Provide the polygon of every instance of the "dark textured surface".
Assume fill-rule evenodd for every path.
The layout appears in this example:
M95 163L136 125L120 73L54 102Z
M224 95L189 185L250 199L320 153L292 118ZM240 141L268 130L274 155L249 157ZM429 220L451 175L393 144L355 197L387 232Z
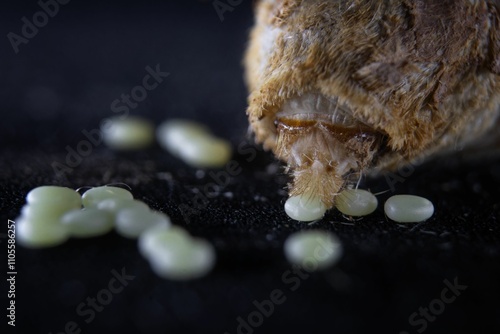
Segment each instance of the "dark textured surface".
M246 140L245 93L240 62L251 20L250 1L244 1L220 21L211 2L193 2L174 2L110 5L69 2L16 56L4 38L2 47L8 58L0 64L3 81L0 96L2 115L10 120L1 123L0 198L2 233L6 231L7 219L16 219L27 192L38 185L55 184L74 188L122 182L130 186L135 197L170 215L174 223L186 227L192 234L208 238L217 248L218 262L210 276L191 282L172 282L156 278L136 249L136 243L113 234L90 240L73 240L58 248L40 250L17 249L17 333L60 333L70 321L76 322L83 333L238 333L238 317L246 318L257 309L253 301L262 302L276 289L282 290L286 299L253 333L281 332L286 333L416 333L424 327L409 324L408 317L441 296L445 279L468 287L429 324L424 333L498 333L500 329L500 159L470 162L456 158L429 162L398 182L393 193L384 177L365 183L374 193L390 190L378 196L380 203L396 192L422 195L434 201L437 213L426 223L409 225L393 224L384 217L382 206L371 216L352 222L333 210L320 222L310 225L291 221L284 212L286 178L271 156ZM213 187L225 169L203 171L189 168L156 147L138 153L117 153L99 145L66 176L57 176L51 166L54 161L65 163L67 145L74 149L84 137L82 131L96 129L100 120L113 114L109 103L141 82L147 65L158 65L171 75L130 114L142 115L157 122L170 117L187 117L209 124L217 134L233 141L238 174ZM323 228L335 232L344 244L345 254L337 267L319 274L292 273L282 253L283 240L292 232L305 228ZM89 323L89 313L77 312L78 306L107 287L115 271L123 270L134 277ZM20 31L22 15L29 16L40 8L33 4L10 9L8 17L1 22L2 32ZM6 254L6 240L2 238L2 254Z

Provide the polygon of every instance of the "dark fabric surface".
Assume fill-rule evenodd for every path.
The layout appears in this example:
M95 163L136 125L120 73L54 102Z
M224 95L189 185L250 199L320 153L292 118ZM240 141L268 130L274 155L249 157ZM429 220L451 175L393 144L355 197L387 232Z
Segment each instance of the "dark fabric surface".
M2 43L0 109L4 118L1 124L0 195L2 261L7 262L7 219L17 218L27 192L35 186L51 184L78 187L118 183L129 184L135 197L168 214L174 223L215 244L218 264L208 277L188 282L173 282L158 278L137 251L136 242L114 234L87 240L72 240L61 246L41 251L16 247L16 333L269 333L498 333L500 329L500 158L471 161L456 157L431 161L413 170L399 172L393 191L386 177L366 180L363 186L378 194L380 205L374 214L353 222L332 210L322 220L314 224L298 223L288 218L283 210L287 180L281 165L247 138L246 97L241 60L252 18L251 1L243 1L225 13L222 22L211 2L148 2L104 4L73 1L61 6L59 11L16 55L6 37ZM129 113L157 121L180 116L208 124L216 134L232 141L237 172L229 178L227 167L215 170L191 169L156 146L140 152L114 152L99 143L66 174L55 174L53 163L67 164L68 147L76 150L87 133L97 128L101 119L114 115L110 103L142 82L147 66L157 66L170 75ZM323 228L337 233L344 246L344 255L337 267L314 274L294 271L283 257L283 242L294 230ZM382 202L395 193L417 194L432 199L437 213L425 223L409 225L395 224L384 217ZM23 16L30 17L41 8L35 2L13 4L3 11L0 24L2 34L21 31ZM442 304L442 290L453 284L467 287L451 303ZM110 281L122 272L129 276L120 292L108 294ZM270 307L266 301L281 290L283 302ZM409 318L429 307L440 314L434 316ZM91 298L107 302L91 312ZM2 316L7 333L15 332ZM7 295L6 281L2 278L2 295Z

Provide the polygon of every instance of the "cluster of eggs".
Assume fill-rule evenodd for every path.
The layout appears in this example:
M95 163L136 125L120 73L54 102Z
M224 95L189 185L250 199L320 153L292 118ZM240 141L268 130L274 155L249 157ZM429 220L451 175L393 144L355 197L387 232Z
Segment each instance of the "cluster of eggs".
M172 225L169 217L164 213L152 210L144 202L134 199L132 193L125 189L111 186L93 187L82 194L70 188L55 186L41 186L30 191L26 197L27 203L22 209L21 215L17 220L17 228L16 239L19 244L31 248L42 248L60 245L70 238L87 238L101 236L114 229L120 235L127 238L137 239L141 253L150 263L152 268L159 276L174 279L188 279L200 277L209 272L215 263L215 251L212 245L206 241L193 237L181 227Z

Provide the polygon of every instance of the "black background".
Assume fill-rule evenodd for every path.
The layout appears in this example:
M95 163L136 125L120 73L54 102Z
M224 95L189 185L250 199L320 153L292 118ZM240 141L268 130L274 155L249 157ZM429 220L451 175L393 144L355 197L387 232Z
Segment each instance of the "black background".
M252 332L258 333L416 333L422 326L411 326L408 317L441 296L446 280L468 286L465 291L427 326L425 333L498 333L500 329L500 194L500 159L468 160L458 157L434 160L414 170L402 171L393 191L384 177L369 180L364 184L374 192L390 190L378 196L380 203L395 193L413 193L432 199L437 211L429 221L415 225L394 224L385 218L381 204L375 213L358 221L349 221L336 211L328 212L323 220L311 225L290 220L283 211L287 178L270 153L262 152L247 135L246 96L241 60L253 20L251 2L244 0L220 19L211 1L101 2L74 0L60 7L59 13L15 54L6 36L10 31L20 35L23 15L30 19L40 8L35 1L1 4L0 27L2 33L0 71L1 136L0 191L1 233L6 233L7 219L17 218L27 192L35 186L53 184L76 188L122 182L130 186L135 197L170 215L174 224L182 225L195 235L207 238L217 248L217 265L209 276L192 282L174 282L158 279L138 252L135 241L126 240L113 233L96 239L74 240L53 249L35 250L16 247L16 328L18 333L60 333L71 320L78 324L81 333L238 333L238 317L246 319L257 309L253 302L267 300L274 289L281 289L287 299ZM65 163L67 147L75 149L84 138L82 131L97 129L102 118L113 116L110 103L142 82L146 66L156 67L171 74L129 114L144 116L156 122L175 117L189 118L208 124L217 135L231 140L240 172L227 183L206 193L207 186L214 183L213 173L188 167L157 147L134 153L114 152L99 144L69 174L57 175L51 166L55 161ZM288 234L304 228L323 228L335 232L343 242L345 253L337 267L293 281L281 247ZM134 278L90 323L76 312L78 305L107 287L113 272L123 270ZM6 234L2 235L2 263L7 263ZM188 217L179 207L182 203L197 207ZM2 299L8 292L2 278Z

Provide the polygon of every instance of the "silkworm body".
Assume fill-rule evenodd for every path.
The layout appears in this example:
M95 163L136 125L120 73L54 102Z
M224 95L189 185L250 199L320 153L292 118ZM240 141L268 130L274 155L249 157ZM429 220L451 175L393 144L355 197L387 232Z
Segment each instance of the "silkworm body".
M336 195L344 188L350 176L386 170L439 153L456 149L493 132L499 118L500 94L500 1L476 0L364 0L260 0L256 7L256 20L245 57L246 79L250 93L247 112L256 140L285 162L293 179L289 191L290 197L314 192L329 209L334 205Z

